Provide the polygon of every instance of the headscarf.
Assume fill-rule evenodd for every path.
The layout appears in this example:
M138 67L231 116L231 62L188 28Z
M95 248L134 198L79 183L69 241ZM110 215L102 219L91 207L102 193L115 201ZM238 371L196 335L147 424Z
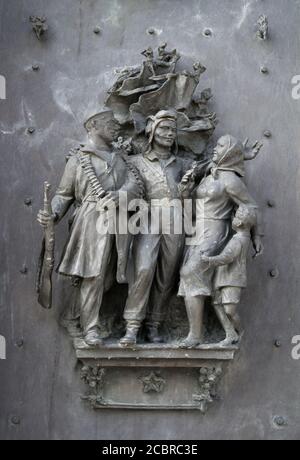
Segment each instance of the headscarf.
M152 115L148 117L148 120L146 128L146 134L149 136L148 141L148 147L146 153L149 153L151 150L154 137L154 136L156 129L161 122L168 120L176 123L177 125L177 115L176 111L172 110L162 110L155 114L157 115ZM174 153L176 154L178 149L177 138L175 141L175 151Z
M217 163L212 163L212 167L211 174L215 177L218 170L222 170L235 172L237 174L241 177L245 176L244 157L244 148L241 142L237 140L237 139L230 135L221 136L226 139L227 148L221 159L219 159Z

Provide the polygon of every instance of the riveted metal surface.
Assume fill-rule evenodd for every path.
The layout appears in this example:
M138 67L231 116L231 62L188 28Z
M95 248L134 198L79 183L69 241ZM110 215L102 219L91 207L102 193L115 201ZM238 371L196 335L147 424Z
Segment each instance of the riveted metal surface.
M0 332L7 341L7 360L0 360L0 437L4 439L157 439L298 439L300 434L300 361L291 359L292 337L300 334L299 232L300 214L299 126L300 102L292 99L292 76L300 74L299 44L300 1L272 0L186 0L43 0L9 1L0 0L0 27L1 73L6 77L8 99L0 101L1 253ZM38 306L34 290L34 275L42 232L34 220L42 201L43 182L47 179L55 188L65 162L65 154L84 139L83 120L99 109L114 78L114 69L140 63L140 51L150 46L155 47L165 41L178 49L187 64L199 59L207 68L200 87L211 87L214 95L212 106L220 121L214 137L227 132L239 138L264 139L264 148L256 160L247 165L247 182L253 195L262 208L265 222L265 255L249 264L249 286L242 300L241 313L245 329L241 352L229 368L221 386L221 400L205 415L187 411L179 412L91 411L80 399L82 389L72 344L58 323L62 310L62 293L69 289L68 282L56 279L53 311L44 311ZM41 40L37 40L29 20L30 15L47 16L48 31ZM257 40L255 23L262 13L270 20L268 40ZM57 230L57 251L61 250L67 230L67 222ZM32 206L23 206L26 197L32 197ZM27 346L15 347L21 336ZM277 337L281 338L281 348L273 347ZM274 266L281 276L269 276ZM26 259L26 273L21 269Z

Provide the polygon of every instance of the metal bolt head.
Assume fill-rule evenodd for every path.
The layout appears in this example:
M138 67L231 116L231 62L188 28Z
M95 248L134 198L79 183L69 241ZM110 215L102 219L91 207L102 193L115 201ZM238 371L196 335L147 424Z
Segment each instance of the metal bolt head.
M94 31L94 34L99 35L101 33L101 29L98 25L97 27L95 27L93 31Z
M20 269L20 273L23 274L27 274L28 273L28 269L26 265L22 265L24 266Z
M283 418L285 417L279 416L275 416L273 420L275 424L279 427L283 427L283 426L287 425L287 423L285 419Z
M275 340L274 344L276 348L281 348L282 346L282 344L280 340L278 339L276 340Z
M269 72L268 68L266 66L262 66L261 69L260 68L262 74L268 74Z
M16 345L18 348L22 348L24 344L24 340L23 339L19 339L16 341Z
M264 136L267 138L271 138L272 135L271 131L267 130L264 132Z
M24 200L24 204L27 206L31 206L32 204L32 199L31 198L27 198Z
M204 35L207 37L211 37L212 35L212 30L208 28L207 27L204 31Z
M15 425L19 425L21 421L20 418L21 417L16 416L12 416L11 418L11 422Z
M268 200L267 203L268 207L273 208L274 208L276 204L275 205L275 201L271 200Z
M147 33L150 35L155 35L156 32L154 28L152 27L151 27L147 29Z
M35 132L35 128L33 127L29 127L27 130L28 134L33 134Z
M274 269L270 270L270 277L273 278L278 278L279 274L279 270L277 269Z
M40 66L38 64L34 64L33 66L32 64L32 70L35 71L39 71L40 70Z

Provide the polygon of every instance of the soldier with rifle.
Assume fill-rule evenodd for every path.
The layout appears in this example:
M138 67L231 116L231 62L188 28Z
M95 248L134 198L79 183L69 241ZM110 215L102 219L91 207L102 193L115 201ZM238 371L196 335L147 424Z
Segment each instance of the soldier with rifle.
M103 296L105 279L110 278L113 254L117 252L118 259L117 268L117 281L121 283L126 282L125 275L129 244L128 239L130 235L111 234L111 232L103 232L96 226L99 221L99 202L103 209L114 204L117 209L116 220L118 217L119 191L127 192L129 201L140 196L140 187L134 174L120 153L112 151L112 142L118 138L120 126L114 118L112 111L105 111L93 116L84 124L88 134L88 143L68 160L59 186L50 206L46 203L44 209L38 212L38 221L45 230L45 257L41 264L41 275L39 279L39 302L48 309L51 305L51 267L47 264L51 260L48 256L54 248L54 232L51 227L63 218L71 206L75 203L75 214L68 239L58 269L58 273L71 277L78 277L80 281L80 287L78 295L81 325L85 341L90 346L100 345L102 341L99 334L99 313ZM49 229L53 237L49 239Z

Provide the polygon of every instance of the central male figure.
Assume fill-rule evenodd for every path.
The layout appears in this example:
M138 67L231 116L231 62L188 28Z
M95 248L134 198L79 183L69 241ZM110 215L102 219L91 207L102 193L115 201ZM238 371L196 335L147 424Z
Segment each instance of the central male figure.
M173 233L176 219L182 219L182 211L181 206L177 207L171 201L180 197L178 186L187 168L190 164L175 156L177 148L177 119L176 112L170 111L160 111L155 116L151 116L147 125L146 132L149 137L149 145L145 154L133 156L131 160L139 172L144 183L146 200L152 208L159 207L159 211L149 215L149 234L139 234L134 238L132 253L132 262L133 268L129 285L129 293L125 309L124 316L127 325L126 334L120 341L121 345L126 346L136 343L138 332L144 319L146 319L147 337L150 342L159 343L163 341L159 333L159 329L166 313L166 305L171 293L179 266L184 244L184 230L177 234ZM170 230L163 228L162 215L163 211L170 214ZM158 228L157 234L150 234L150 226Z

